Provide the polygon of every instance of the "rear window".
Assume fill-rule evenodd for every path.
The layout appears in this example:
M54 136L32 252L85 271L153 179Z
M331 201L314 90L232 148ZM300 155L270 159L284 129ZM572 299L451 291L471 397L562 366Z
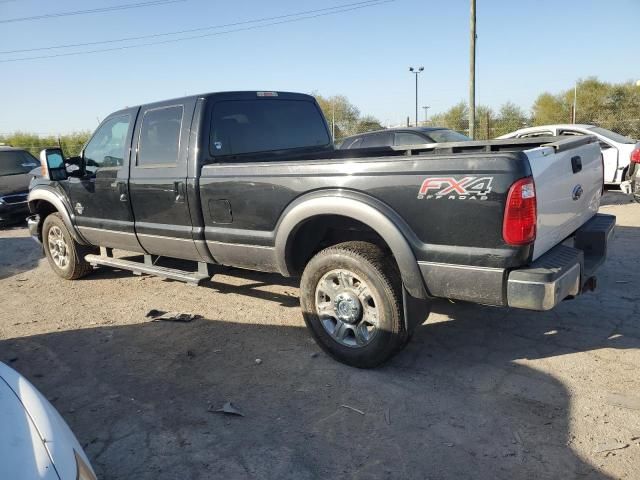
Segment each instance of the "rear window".
M471 141L470 138L458 132L446 129L442 129L440 130L436 130L428 131L427 133L436 143L459 142L467 141Z
M325 146L331 143L320 110L312 102L292 100L231 100L216 103L213 110L210 137L210 153L215 156L265 152L279 150Z
M0 176L16 175L26 173L39 166L40 166L40 162L28 152L19 150L15 150L11 151L0 151Z

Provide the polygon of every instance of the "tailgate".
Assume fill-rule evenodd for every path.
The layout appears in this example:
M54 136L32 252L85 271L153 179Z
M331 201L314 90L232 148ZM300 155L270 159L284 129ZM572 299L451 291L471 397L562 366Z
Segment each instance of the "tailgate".
M565 139L530 150L526 151L536 188L537 208L537 231L533 255L534 260L568 237L598 212L603 184L603 169L600 149L595 137L586 136L573 139Z

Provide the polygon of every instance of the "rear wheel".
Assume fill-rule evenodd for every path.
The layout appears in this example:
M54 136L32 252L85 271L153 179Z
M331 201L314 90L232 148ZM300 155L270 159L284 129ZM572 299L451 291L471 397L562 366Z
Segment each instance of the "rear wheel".
M42 238L45 254L51 267L58 276L70 280L78 279L88 274L92 269L91 265L85 261L84 256L94 250L93 248L84 246L79 244L73 239L59 213L53 213L46 217L43 226Z
M319 346L334 358L349 365L361 368L370 368L380 365L405 345L408 338L403 322L401 298L401 280L395 264L375 245L364 242L346 242L328 248L318 253L307 265L301 279L301 303L305 322Z

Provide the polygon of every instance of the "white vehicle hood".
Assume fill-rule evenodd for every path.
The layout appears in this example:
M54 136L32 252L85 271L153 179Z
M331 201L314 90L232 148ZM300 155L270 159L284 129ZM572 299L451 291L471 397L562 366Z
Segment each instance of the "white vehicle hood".
M76 479L77 471L74 450L80 455L87 465L91 465L76 438L64 420L56 410L33 385L17 372L0 362L0 479L63 479ZM5 468L12 469L5 473Z
M17 396L4 380L0 378L0 478L4 479L27 480L35 479L60 480L57 474L42 440L34 424Z

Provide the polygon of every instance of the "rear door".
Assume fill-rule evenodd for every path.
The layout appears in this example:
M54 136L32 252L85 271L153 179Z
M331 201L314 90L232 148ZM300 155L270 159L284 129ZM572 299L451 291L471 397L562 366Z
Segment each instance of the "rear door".
M192 234L193 228L187 198L187 166L189 131L195 105L195 99L183 99L176 101L169 101L142 107L135 128L135 137L136 147L132 158L129 190L135 221L135 228L138 240L146 252L157 255L196 260L202 260L196 249Z
M576 139L576 146L564 146L556 151L553 147L545 146L526 151L530 164L536 188L537 210L538 215L536 240L534 246L534 259L538 257L565 239L595 214L598 210L602 191L603 172L598 143L585 143Z

